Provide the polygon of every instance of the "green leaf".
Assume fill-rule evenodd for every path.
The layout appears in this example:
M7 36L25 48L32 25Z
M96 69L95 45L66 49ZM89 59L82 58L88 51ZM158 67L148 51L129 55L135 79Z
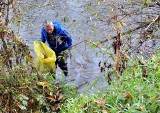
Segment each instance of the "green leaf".
M132 0L128 0L129 3L132 3Z
M98 56L98 52L96 52L96 56Z
M23 99L22 104L26 106L28 103L28 102L24 100Z
M23 98L21 97L18 98L20 99L18 100L23 101Z
M151 0L147 0L146 2L149 6L151 4Z
M65 22L69 22L69 18L68 17L64 17L63 20Z
M91 48L93 49L96 48L95 44L92 44Z
M74 22L73 27L76 27L77 25L77 23L75 23Z
M26 107L22 105L18 105L21 110L25 110L26 108Z
M102 51L105 52L107 51L106 48L101 48Z
M103 20L104 18L105 17L101 14L96 15L100 18L99 19Z
M22 94L23 99L28 100L30 99L26 96L24 95L23 95Z

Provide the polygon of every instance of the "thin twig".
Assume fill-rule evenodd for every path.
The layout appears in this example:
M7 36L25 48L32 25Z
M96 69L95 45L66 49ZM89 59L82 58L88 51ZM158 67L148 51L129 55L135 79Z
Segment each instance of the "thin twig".
M158 16L149 24L145 30L146 31L149 29L152 24L158 21L160 21L160 15Z

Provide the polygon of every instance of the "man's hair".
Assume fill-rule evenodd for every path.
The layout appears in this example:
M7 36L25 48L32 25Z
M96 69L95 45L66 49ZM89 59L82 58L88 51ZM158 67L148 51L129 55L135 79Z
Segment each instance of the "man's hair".
M52 21L48 20L45 20L43 24L43 27L46 27L50 25L53 25Z

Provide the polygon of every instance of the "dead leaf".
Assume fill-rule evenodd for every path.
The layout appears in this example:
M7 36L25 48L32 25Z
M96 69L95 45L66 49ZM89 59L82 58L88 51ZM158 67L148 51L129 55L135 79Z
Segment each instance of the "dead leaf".
M2 99L0 99L0 106L2 106Z
M127 100L131 98L131 96L130 92L124 92L123 94Z
M118 88L120 88L121 87L121 83L118 83Z
M88 108L88 107L87 103L83 106L83 110L89 109Z
M58 104L57 104L53 106L51 106L51 110L54 111L58 108L59 108L60 104L59 102Z
M102 110L102 113L108 113L108 111L104 110Z
M35 104L34 100L32 99L30 99L28 103L29 106L34 106Z
M51 106L51 110L54 111L56 110L55 106Z
M38 111L35 111L35 113L40 113L40 110L36 110Z
M153 102L158 99L159 99L159 96L157 95L152 98L152 102Z
M155 55L152 55L151 58L152 61L155 61L156 59Z
M56 95L59 96L60 95L60 91L57 91Z
M10 110L13 112L11 113L17 113L19 112L15 109Z
M30 54L25 56L26 63L32 62L33 60L33 56Z
M38 82L37 85L40 86L46 86L48 83L47 79L46 81L42 82Z
M93 100L100 106L104 106L105 102L105 98L104 98L100 100L97 100L99 99Z
M140 106L140 110L144 112L146 112L146 110L144 106Z
M17 41L20 41L21 40L21 36L19 35L16 37Z
M59 101L63 100L62 101L65 99L63 95L61 94L58 99Z
M122 27L127 25L126 24L123 20L122 20L121 19L120 23Z
M50 101L50 103L54 101L55 101L56 97L56 95L52 96L51 94L48 98Z

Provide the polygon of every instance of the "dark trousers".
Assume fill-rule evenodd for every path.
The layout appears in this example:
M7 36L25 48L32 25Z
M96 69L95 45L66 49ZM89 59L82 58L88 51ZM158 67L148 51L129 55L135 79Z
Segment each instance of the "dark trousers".
M57 64L63 72L65 76L68 76L68 69L67 64L68 52L66 51L64 51L60 53L56 53L56 64L55 62L57 68Z

